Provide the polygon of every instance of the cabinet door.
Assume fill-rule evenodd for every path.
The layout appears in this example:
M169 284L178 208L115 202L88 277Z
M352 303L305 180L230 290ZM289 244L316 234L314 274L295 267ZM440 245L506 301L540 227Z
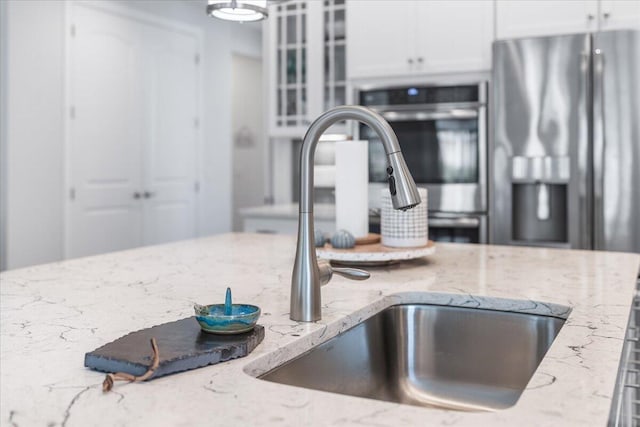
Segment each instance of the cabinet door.
M309 122L308 99L310 83L308 67L310 57L309 46L309 35L308 2L302 1L293 1L271 7L269 20L267 21L269 50L269 78L271 95L269 108L270 112L270 131L272 135L290 132L297 134L303 133Z
M326 0L324 3L323 16L323 73L324 77L323 86L323 111L338 105L344 105L346 102L346 62L347 58L346 49L346 6L344 0Z
M455 1L435 0L437 1L418 2L417 15L417 71L429 73L436 72L476 71L489 70L491 66L491 44L493 40L493 0L477 0Z
M601 0L600 30L627 29L640 29L640 0Z
M269 84L269 134L273 137L298 137L305 133L310 122L327 109L346 102L346 67L345 0L327 0L323 1L292 1L271 6L269 19L264 33L268 52L265 56L267 77Z
M349 78L357 78L400 75L408 74L414 70L409 61L414 61L415 41L411 36L415 33L415 14L416 2L411 1L397 0L392 2L380 1L349 0L347 4L347 51L349 52L347 60L347 72Z
M597 16L598 4L597 0L556 0L552 2L533 0L521 0L517 1L507 0L496 0L496 35L498 39L504 39L522 37L585 32L597 30Z

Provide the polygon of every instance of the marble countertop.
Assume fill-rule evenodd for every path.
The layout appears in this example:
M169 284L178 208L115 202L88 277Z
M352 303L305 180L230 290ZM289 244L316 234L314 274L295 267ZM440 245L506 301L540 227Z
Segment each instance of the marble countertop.
M425 259L372 270L371 280L356 283L336 276L322 291L324 319L316 323L299 323L289 320L289 290L295 237L229 234L214 237L144 248L5 272L0 275L0 425L25 426L147 425L322 426L330 425L387 426L409 425L502 426L563 426L606 425L640 260L640 255L551 249L452 244L438 244L436 254ZM495 412L463 412L410 406L291 387L255 379L260 374L326 340L388 306L403 302L424 302L568 316L567 321L515 407ZM137 384L117 383L113 391L104 395L100 386L105 375L83 368L83 354L132 331L192 315L192 302L210 303L221 301L227 286L233 287L235 301L261 305L266 335L262 344L246 358ZM570 307L572 311L558 311L557 305Z

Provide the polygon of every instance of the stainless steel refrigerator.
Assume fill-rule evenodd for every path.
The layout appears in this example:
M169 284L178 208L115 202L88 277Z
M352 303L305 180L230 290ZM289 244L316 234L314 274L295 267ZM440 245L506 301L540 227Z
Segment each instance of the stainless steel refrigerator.
M492 243L550 246L572 248L640 252L640 31L626 30L497 41L493 44L493 67L491 111L492 122L490 144L493 154L490 158L490 234Z

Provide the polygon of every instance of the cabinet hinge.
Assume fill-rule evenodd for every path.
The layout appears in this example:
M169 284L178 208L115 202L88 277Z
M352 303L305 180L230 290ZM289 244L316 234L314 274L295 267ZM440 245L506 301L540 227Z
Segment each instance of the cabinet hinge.
M69 111L69 115L71 119L75 119L76 114L75 107L76 106L70 106Z
M194 190L195 192L199 192L200 190L200 184L197 180L194 184Z
M195 54L194 61L196 65L199 65L200 61L200 54Z
M75 200L76 194L75 188L71 187L69 191L69 197L71 201Z
M71 24L73 25L70 25L70 33L71 37L75 37L76 33L76 28L75 24Z

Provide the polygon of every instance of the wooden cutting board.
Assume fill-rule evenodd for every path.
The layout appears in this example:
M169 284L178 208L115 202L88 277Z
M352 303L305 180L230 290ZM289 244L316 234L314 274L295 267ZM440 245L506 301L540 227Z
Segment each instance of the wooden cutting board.
M160 361L159 365L152 379L171 374L222 362L248 355L264 338L264 327L258 324L252 331L236 335L219 335L202 332L194 316L188 318L163 324L128 334L85 355L85 367L108 373L123 372L138 376L143 375L151 364L153 353L150 343L151 337L156 339Z
M355 244L358 245L368 245L377 243L381 241L381 235L376 233L369 233L366 237L356 238Z

